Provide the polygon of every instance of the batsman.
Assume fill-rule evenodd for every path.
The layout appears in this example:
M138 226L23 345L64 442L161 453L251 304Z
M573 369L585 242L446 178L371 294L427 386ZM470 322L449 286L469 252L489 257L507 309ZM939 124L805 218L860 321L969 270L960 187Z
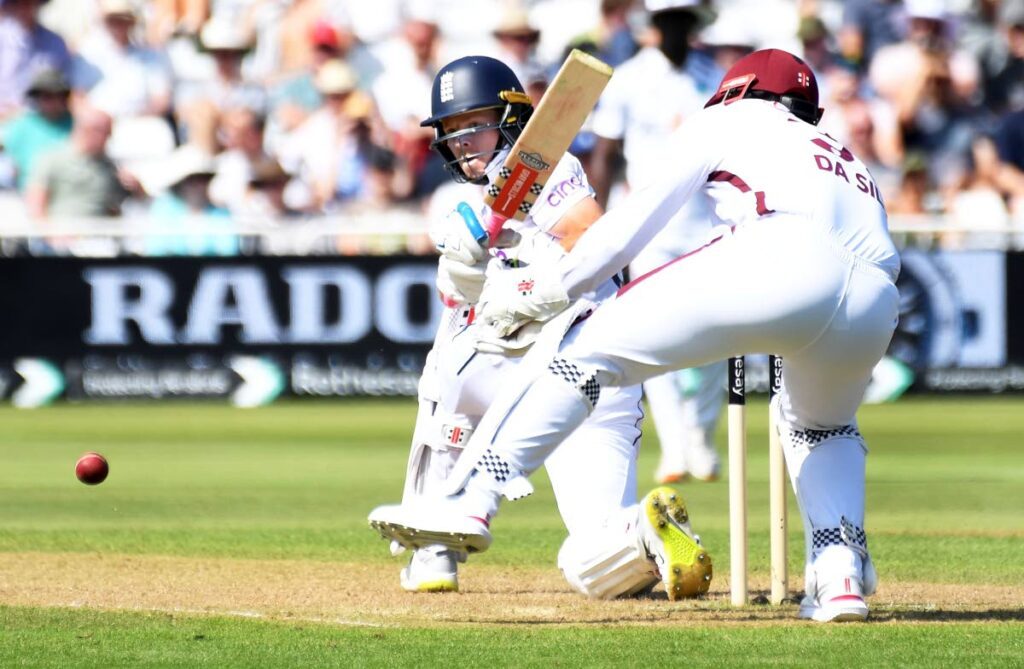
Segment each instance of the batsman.
M594 224L556 265L532 266L488 277L478 318L497 335L512 334L528 322L554 319L575 298L611 277L638 253L686 201L703 191L711 200L716 231L701 248L632 281L569 332L546 368L503 392L482 420L448 483L448 496L430 508L380 507L370 515L375 528L410 546L427 538L467 550L488 548L492 538L484 519L496 514L503 486L493 474L499 466L506 479L529 476L597 409L609 388L627 387L668 371L750 353L774 352L784 356L783 387L771 405L802 517L806 540L805 595L799 617L825 622L865 620L877 581L865 530L865 442L855 418L872 370L887 348L897 322L899 257L888 232L885 208L867 167L845 147L815 127L822 116L814 74L801 59L783 50L757 50L731 67L704 109L685 120L673 138L677 163L657 182L633 193Z
M537 359L542 367L552 358L571 323L588 315L601 301L612 297L619 288L612 275L594 283L543 329L536 323L501 334L479 323L475 306L487 277L527 267L553 267L601 215L579 160L561 148L549 159L551 132L568 141L578 128L556 127L577 99L554 99L562 118L551 119L552 128L531 126L535 147L527 153L545 181L534 188L536 198L515 207L528 213L519 219L493 216L484 194L499 195L509 157L534 115L534 105L509 67L493 58L469 55L441 68L433 84L431 114L422 124L435 129L433 148L442 158L454 183L440 190L430 208L439 212L429 231L440 253L437 286L447 307L419 384L419 407L408 466L403 502L411 508L427 508L442 502L450 473L456 468L480 418L500 390ZM568 535L559 553L558 564L568 582L581 593L596 598L614 598L648 591L662 580L672 599L706 593L711 577L711 559L693 534L682 498L670 488L657 488L637 504L636 460L642 417L639 385L628 384L599 391L601 405L545 464ZM466 547L428 541L401 544L415 550L400 576L401 587L410 592L457 591L459 565L468 557ZM528 482L495 459L491 474L496 490L513 500L532 492ZM568 90L578 95L581 79L568 73ZM557 76L544 100L563 95ZM568 61L573 66L586 67L586 59ZM473 522L487 524L486 514Z

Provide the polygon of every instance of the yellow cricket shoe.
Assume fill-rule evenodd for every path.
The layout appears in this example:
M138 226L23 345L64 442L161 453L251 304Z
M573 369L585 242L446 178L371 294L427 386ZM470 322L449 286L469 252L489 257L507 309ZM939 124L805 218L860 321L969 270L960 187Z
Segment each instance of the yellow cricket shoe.
M663 486L650 491L643 499L641 515L645 545L648 552L655 561L670 601L707 594L712 576L712 559L690 527L688 513L681 494L671 487Z

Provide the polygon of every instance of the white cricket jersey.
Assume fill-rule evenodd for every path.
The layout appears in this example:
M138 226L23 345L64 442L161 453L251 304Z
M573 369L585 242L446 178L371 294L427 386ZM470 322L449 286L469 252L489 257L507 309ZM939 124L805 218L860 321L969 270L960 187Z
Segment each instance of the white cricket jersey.
M794 117L783 106L768 101L745 99L729 105L716 105L691 116L670 141L678 160L657 183L633 193L596 223L560 264L566 287L573 296L615 273L638 253L686 201L702 191L710 198L716 217L729 226L754 223L770 225L773 214L803 217L821 226L840 246L854 256L878 265L894 279L899 273L899 256L887 230L887 217L878 189L867 168L851 152L815 127Z
M688 117L701 109L705 101L698 91L692 77L681 68L676 68L659 49L648 46L617 68L599 102L592 119L592 131L599 136L623 141L623 154L626 161L626 179L632 187L641 187L656 180L663 169L662 161L666 153L666 140Z
M514 230L522 236L521 242L513 249L506 250L506 255L527 264L539 262L557 262L565 253L559 239L550 232L570 209L582 200L593 196L593 191L579 160L570 153L565 153L550 175L528 216L522 221L510 219L504 224L504 228ZM482 204L481 221L490 221L491 210Z
M678 129L685 119L703 108L705 97L700 94L693 78L682 68L675 67L658 48L648 46L617 68L593 115L592 128L598 136L622 141L627 183L630 189L642 188L658 179L675 159L669 148L668 138ZM709 212L704 198L693 198L672 220L650 246L660 250L651 257L642 259L631 269L636 273L643 273L651 269L650 265L664 262L663 257L676 257L701 244L711 226Z

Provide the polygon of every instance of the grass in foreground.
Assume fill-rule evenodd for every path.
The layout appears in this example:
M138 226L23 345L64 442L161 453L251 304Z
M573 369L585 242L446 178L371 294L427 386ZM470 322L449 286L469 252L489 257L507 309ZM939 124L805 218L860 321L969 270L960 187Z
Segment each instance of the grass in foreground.
M911 666L1010 667L1024 663L1024 626L1017 624L948 624L816 626L808 624L783 627L734 626L709 628L607 627L459 627L448 629L347 628L309 622L277 622L155 613L101 613L85 610L0 608L0 666L67 667L155 666L166 667L216 666L221 667L454 666L548 667L553 666L616 666L757 667Z
M62 405L34 412L0 408L0 510L0 666L333 666L437 664L456 661L501 666L684 664L688 666L834 665L839 660L866 665L989 666L1024 665L1022 604L1002 597L987 615L957 609L956 591L1019 592L1024 579L1024 462L1024 399L1004 398L912 399L862 410L861 427L869 441L868 531L870 545L884 583L942 584L947 600L910 600L949 608L946 617L889 614L884 623L831 628L771 621L666 628L647 619L619 627L611 609L605 624L547 625L559 619L559 602L529 612L534 625L456 625L448 629L414 620L426 605L416 598L403 599L403 628L366 629L326 624L222 618L186 614L134 613L2 605L18 601L13 595L22 584L12 567L37 555L133 558L182 557L199 570L216 559L323 565L368 567L375 577L352 582L371 606L375 592L394 594L398 563L365 526L366 513L375 505L399 499L415 406L408 401L292 402L248 412L215 405ZM484 578L498 579L513 568L548 574L556 583L555 556L564 534L548 487L540 477L537 495L505 507L495 525L496 547L469 566ZM766 406L755 402L749 407L751 564L754 579L768 574ZM695 525L716 558L716 581L726 584L728 560L727 485L684 485ZM109 481L95 488L81 485L73 477L74 460L87 449L105 452L113 465ZM791 574L802 569L802 534L791 496ZM641 488L647 488L656 459L655 440L648 436L639 465ZM511 602L506 590L492 590L485 603L497 610ZM515 606L530 607L529 589L516 595ZM197 610L228 611L203 605L199 587ZM272 593L286 603L290 593ZM253 588L257 598L271 593Z

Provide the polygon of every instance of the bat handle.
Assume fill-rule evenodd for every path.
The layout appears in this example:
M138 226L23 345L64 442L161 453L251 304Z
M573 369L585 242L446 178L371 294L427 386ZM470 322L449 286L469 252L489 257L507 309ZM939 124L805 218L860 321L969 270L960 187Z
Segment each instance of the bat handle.
M493 245L494 241L497 239L498 235L501 231L504 224L508 219L507 218L496 213L492 213L490 221L487 227L487 231L489 240L489 244Z

